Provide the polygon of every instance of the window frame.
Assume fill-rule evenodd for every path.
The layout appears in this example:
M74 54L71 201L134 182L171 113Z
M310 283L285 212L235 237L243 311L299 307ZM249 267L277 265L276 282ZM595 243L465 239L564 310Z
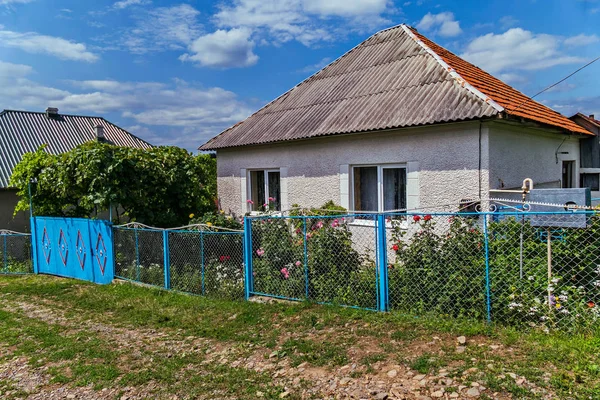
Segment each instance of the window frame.
M596 175L598 178L599 184L597 189L596 189L589 187L590 191L592 192L596 192L600 191L600 173L593 173L581 172L580 174L580 178L579 187L583 188L587 188L589 186L585 186L584 183L584 175Z
M375 212L380 213L384 212L384 194L383 169L404 169L406 178L405 187L406 185L405 198L405 203L408 204L408 195L407 191L408 185L408 167L406 163L387 164L350 164L350 171L351 176L350 185L350 203L351 203L353 212L357 213L366 212L374 213ZM356 210L355 205L355 175L354 168L375 167L377 168L377 210L373 211L364 211Z
M268 173L279 173L279 177L280 195L281 193L281 172L280 168L253 168L246 170L246 181L247 179L246 188L246 196L247 200L252 200L252 173L262 171L264 178L264 184L265 202L267 202L269 197L274 197L269 194L269 186ZM250 204L246 203L246 208L251 215L255 215L261 212L254 209L255 205L258 208L262 206L262 204ZM280 209L281 207L281 199L277 199ZM269 210L272 211L282 211L280 210Z

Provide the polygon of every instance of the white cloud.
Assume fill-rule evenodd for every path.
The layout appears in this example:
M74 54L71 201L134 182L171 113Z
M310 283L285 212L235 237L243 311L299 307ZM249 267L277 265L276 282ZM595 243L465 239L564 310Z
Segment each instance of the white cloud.
M597 35L594 34L590 35L581 34L571 37L570 37L564 40L564 44L568 46L584 46L589 45L595 43L597 43L600 39Z
M479 66L483 69L493 74L513 70L539 70L559 65L583 62L581 58L564 54L560 49L561 39L555 36L544 34L535 34L521 28L513 28L502 34L491 33L478 37L469 43L461 57Z
M502 29L507 29L512 27L518 24L519 20L518 20L512 16L505 16L501 18L500 18L499 22Z
M571 116L579 112L583 113L584 115L588 115L592 114L595 115L595 119L600 119L600 95L595 97L578 97L564 98L560 100L554 100L551 102L547 102L550 107L560 112L564 115Z
M22 4L31 2L36 0L0 0L0 5L4 5L17 4Z
M122 1L118 1L113 4L113 8L118 9L122 9L135 5L142 5L149 4L151 0L120 0Z
M0 46L18 48L29 53L40 54L48 54L62 59L80 61L92 62L97 61L99 57L91 52L87 51L86 45L82 43L78 43L58 37L43 35L33 32L27 32L23 33L5 30L0 30Z
M157 51L185 49L192 41L200 35L201 27L197 20L200 12L188 4L182 4L177 6L167 7L161 7L142 11L135 15L136 22L134 26L118 33L120 37L116 39L120 46L125 48L136 54L142 54ZM115 37L109 37L105 39L114 45Z
M33 70L31 66L20 64L16 64L0 61L0 79L4 78L7 79L22 77L26 76L33 72Z
M389 24L389 20L383 19L382 14L393 10L388 4L389 0L332 0L328 1L312 0L281 0L277 1L249 0L234 0L226 4L222 4L218 12L213 16L217 25L222 28L248 28L263 38L267 42L281 43L296 40L308 46L318 42L331 40L336 36L344 35L351 31L371 30L383 24ZM331 24L331 20L344 19L344 24Z
M352 1L344 0L330 0L326 1L320 0L303 0L303 9L308 13L318 15L323 17L330 16L353 17L376 16L381 14L386 11L388 4L388 0L356 0Z
M252 52L255 44L250 38L251 33L248 29L242 28L228 30L220 30L200 37L193 42L189 48L192 54L183 54L179 60L195 62L202 66L227 68L236 67L244 67L254 65L258 60L258 56Z
M30 66L0 62L0 103L5 108L35 110L43 111L48 106L58 107L60 112L77 114L105 116L110 120L126 127L137 127L131 131L155 144L174 144L190 149L194 149L224 129L247 117L254 110L247 103L239 99L236 94L218 87L206 87L181 80L175 80L166 83L152 82L122 82L114 80L60 81L61 88L46 86L28 78L34 72ZM161 132L161 135L150 135L151 132ZM117 113L117 117L106 115Z
M527 82L528 80L523 74L511 73L503 73L496 76L502 81L511 85L522 84Z
M451 37L459 35L462 31L459 22L455 20L454 14L450 12L441 12L443 13L435 14L427 13L417 25L417 29L447 37Z
M325 57L318 62L314 64L309 65L299 70L298 71L298 72L305 73L314 73L320 70L329 64L332 60L333 59L329 57Z

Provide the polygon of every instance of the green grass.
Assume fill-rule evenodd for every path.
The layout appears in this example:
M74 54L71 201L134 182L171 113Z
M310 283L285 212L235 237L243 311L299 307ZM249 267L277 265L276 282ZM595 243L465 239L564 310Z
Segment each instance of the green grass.
M12 354L27 357L32 368L47 366L53 382L69 386L92 385L96 387L141 387L155 382L171 388L172 393L185 393L190 396L214 393L214 397L254 398L257 391L263 392L266 398L275 398L285 389L273 384L270 374L217 363L206 363L206 348L175 355L146 348L139 349L139 358L131 358L132 349L115 345L100 334L83 326L76 329L28 317L9 304L14 301L37 304L61 311L69 321L92 321L118 328L155 330L172 334L177 339L202 338L224 344L236 350L241 359L262 348L267 356L275 351L275 360L289 359L290 364L296 366L305 362L316 367L333 368L354 363L368 368L372 363L399 360L420 373L433 373L453 365L455 377L472 367L481 371L484 384L494 391L509 393L518 398L536 398L527 388L517 385L512 378L497 378L504 373L512 372L554 392L558 398L596 398L600 392L600 338L589 335L548 334L489 326L483 323L430 317L416 318L395 313L379 313L305 303L281 304L264 304L209 299L127 284L99 286L82 282L42 276L4 277L0 278L0 294L4 303L0 308L0 344L11 347ZM471 343L475 341L501 344L512 351L502 353ZM468 336L467 350L463 353L454 352L455 336ZM442 337L446 342L437 349L421 349L416 345L432 342L432 336ZM352 358L353 351L366 343L373 345L377 352ZM0 391L12 383L0 381ZM485 369L491 363L498 368ZM300 395L293 392L289 398Z

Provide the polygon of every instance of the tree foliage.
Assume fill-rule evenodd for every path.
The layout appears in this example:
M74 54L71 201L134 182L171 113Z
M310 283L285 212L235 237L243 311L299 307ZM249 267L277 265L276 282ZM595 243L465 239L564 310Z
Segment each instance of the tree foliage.
M29 210L29 183L34 181L31 185L33 207L36 215L55 216L86 217L94 216L112 206L120 205L121 213L115 217L125 216L129 219L151 225L162 227L182 225L188 222L190 213L199 214L215 210L216 186L216 161L208 155L194 156L182 148L161 146L146 150L113 146L105 143L89 142L60 155L49 155L42 146L36 152L25 154L21 162L15 167L10 184L18 189L20 200L14 212Z

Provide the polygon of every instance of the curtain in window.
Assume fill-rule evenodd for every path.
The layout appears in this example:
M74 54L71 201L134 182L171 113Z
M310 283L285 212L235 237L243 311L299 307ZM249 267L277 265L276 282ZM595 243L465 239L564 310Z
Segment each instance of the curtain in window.
M354 187L355 210L362 211L378 211L377 167L354 167L354 181L355 189Z
M383 168L383 187L384 207L384 211L391 210L398 210L406 208L406 170L403 168Z
M584 173L586 174L581 174L581 187L588 188L592 191L598 191L600 188L600 183L599 174L590 174Z
M251 199L253 203L252 208L253 211L259 210L265 202L265 183L264 170L258 171L251 171Z
M281 195L280 190L280 172L268 172L268 189L269 197L276 200L270 202L270 209L280 211L280 203L281 205L280 199Z

